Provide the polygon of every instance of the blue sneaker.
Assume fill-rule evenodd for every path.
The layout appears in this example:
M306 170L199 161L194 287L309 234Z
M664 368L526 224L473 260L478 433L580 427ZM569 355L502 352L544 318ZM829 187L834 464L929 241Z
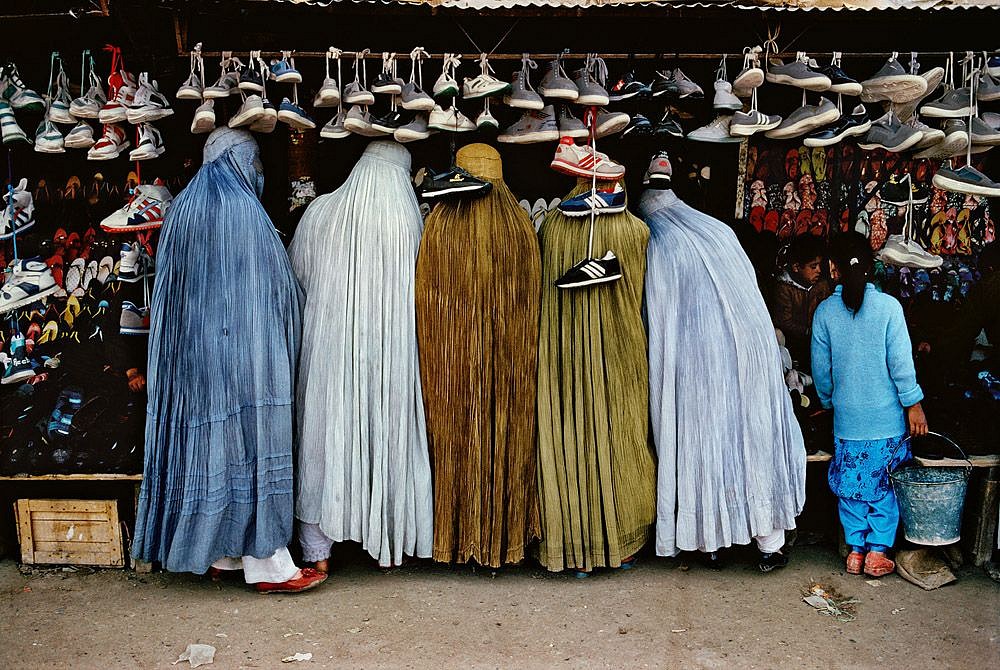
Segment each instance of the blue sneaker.
M990 57L986 64L986 67L990 75L995 77L1000 76L1000 56L994 56Z
M302 108L292 102L288 98L284 98L279 108L277 115L277 119L285 123L298 130L305 130L314 129L316 126L315 122L308 116Z
M29 358L26 353L26 345L24 336L19 333L12 338L10 349L11 352L10 361L5 368L2 378L0 382L4 385L20 383L34 376L34 368Z
M606 191L586 192L574 197L559 204L558 209L565 215L569 217L580 217L589 215L592 211L598 215L619 213L625 211L627 202L625 190L617 183L613 191Z
M76 413L82 405L83 397L81 390L72 387L68 387L60 393L48 424L48 433L50 438L65 437L69 435L73 420Z
M294 68L294 60L288 54L291 52L284 52L285 54L281 60L275 60L271 62L270 69L270 78L279 83L292 83L297 84L302 82L302 77L298 70Z

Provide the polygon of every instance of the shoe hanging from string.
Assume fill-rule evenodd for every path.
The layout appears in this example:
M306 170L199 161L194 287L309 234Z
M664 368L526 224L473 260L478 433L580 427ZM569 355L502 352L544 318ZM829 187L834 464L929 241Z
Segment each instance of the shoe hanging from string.
M414 84L422 91L424 90L423 86L422 67L423 60L427 59L429 56L428 52L422 47L418 46L413 49L410 53L411 65L411 71L409 81Z

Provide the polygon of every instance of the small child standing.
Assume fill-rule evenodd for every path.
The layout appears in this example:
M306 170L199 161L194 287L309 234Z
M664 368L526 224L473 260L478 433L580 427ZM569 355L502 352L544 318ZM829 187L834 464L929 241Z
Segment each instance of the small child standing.
M784 333L786 345L797 368L805 371L809 371L810 342L813 316L819 304L833 293L829 283L823 276L823 265L825 254L825 245L822 239L812 235L802 235L793 239L789 247L787 269L778 276L772 293L771 310L773 325Z
M846 233L835 241L830 271L838 285L833 295L818 306L812 328L812 368L815 386L823 407L834 410L835 454L829 468L828 481L839 502L839 516L851 551L846 562L847 573L879 577L894 571L896 565L885 554L894 543L899 519L899 508L887 472L909 458L906 435L926 435L928 426L920 404L924 394L917 382L909 336L901 305L893 297L880 293L870 281L875 267L868 239L857 233Z

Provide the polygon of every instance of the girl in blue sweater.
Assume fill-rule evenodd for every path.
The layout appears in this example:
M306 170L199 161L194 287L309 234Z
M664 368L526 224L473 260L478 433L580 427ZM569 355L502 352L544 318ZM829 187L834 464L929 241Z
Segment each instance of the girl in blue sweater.
M887 472L910 457L905 435L925 435L928 427L920 402L924 396L916 380L911 344L901 305L893 297L880 293L870 282L875 266L868 240L858 233L848 233L835 240L831 256L831 271L838 284L833 295L820 304L814 316L811 347L814 383L823 407L834 411L835 454L829 468L828 481L839 502L839 513L850 552L846 562L847 573L878 577L892 572L896 565L885 554L894 543L899 517L898 505Z

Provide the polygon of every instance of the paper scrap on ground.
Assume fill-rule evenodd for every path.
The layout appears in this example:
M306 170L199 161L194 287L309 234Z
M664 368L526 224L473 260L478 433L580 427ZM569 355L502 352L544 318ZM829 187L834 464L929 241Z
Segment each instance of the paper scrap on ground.
M174 665L187 660L192 668L213 663L216 650L215 646L204 644L189 644L186 649L173 664Z
M853 598L845 598L831 588L816 584L812 584L810 588L803 593L803 601L813 607L822 614L831 616L842 622L852 622L856 617L853 605L860 601Z
M312 653L306 653L298 652L291 656L286 657L282 659L282 663L288 663L300 661L310 661L313 657Z

